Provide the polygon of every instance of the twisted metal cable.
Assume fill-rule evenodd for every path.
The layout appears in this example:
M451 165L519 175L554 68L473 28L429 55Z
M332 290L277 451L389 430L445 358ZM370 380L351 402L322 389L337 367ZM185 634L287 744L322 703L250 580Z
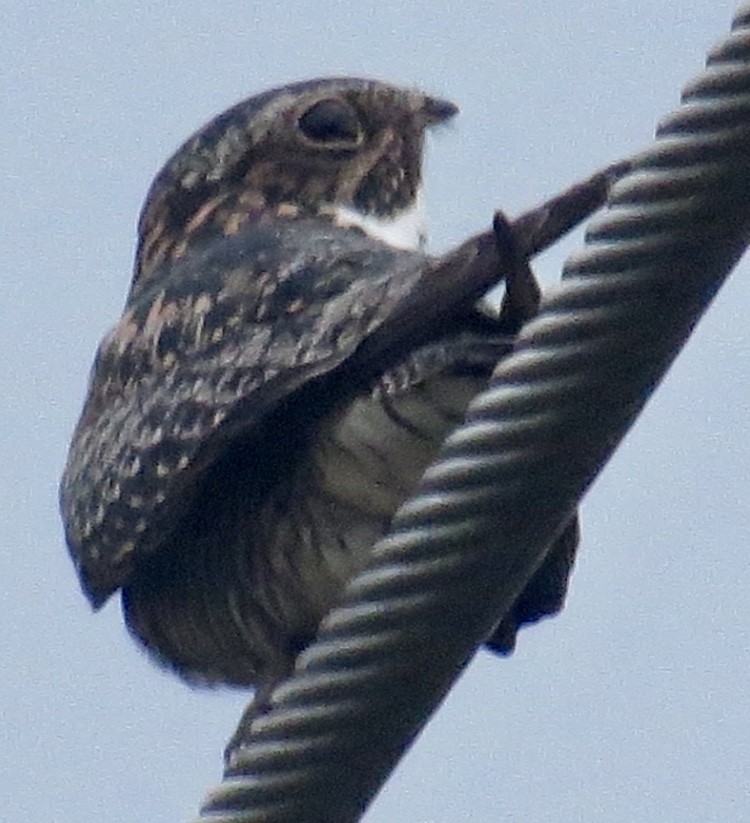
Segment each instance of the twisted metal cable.
M214 823L335 823L356 820L472 655L528 581L558 530L628 429L750 238L750 5L737 14L730 37L710 54L706 71L685 89L682 105L661 124L655 144L636 158L634 171L614 187L607 212L590 227L584 249L566 262L564 287L544 302L539 316L522 331L517 351L499 365L488 390L472 403L465 423L446 443L439 461L427 471L416 497L401 507L390 534L376 545L372 564L349 585L342 605L325 618L318 640L301 656L296 673L274 692L272 711L254 720L247 745L235 753L222 785L206 799L200 819Z

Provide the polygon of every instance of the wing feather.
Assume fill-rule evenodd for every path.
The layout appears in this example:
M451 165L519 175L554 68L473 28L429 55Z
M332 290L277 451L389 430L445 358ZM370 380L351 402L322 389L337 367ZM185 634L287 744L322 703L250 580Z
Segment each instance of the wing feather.
M241 433L247 436L284 400L310 381L328 373L350 357L362 340L381 324L424 268L428 257L391 249L354 230L321 229L314 221L296 221L288 227L256 227L169 265L159 277L134 285L121 321L101 342L93 368L87 399L74 435L61 487L61 505L68 544L90 601L97 606L130 578L136 557L156 550L189 504L198 476Z

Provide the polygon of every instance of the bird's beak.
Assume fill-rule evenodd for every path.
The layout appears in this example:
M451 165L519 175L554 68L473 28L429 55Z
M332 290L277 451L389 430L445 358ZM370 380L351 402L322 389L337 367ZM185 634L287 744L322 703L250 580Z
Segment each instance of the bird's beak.
M424 119L425 127L429 127L447 122L458 113L459 109L456 105L446 100L430 97L425 97L422 108L422 112Z

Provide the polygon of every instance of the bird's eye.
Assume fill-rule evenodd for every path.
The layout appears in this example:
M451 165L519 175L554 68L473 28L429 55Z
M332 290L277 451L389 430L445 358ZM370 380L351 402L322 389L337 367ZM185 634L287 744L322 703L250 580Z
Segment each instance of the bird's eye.
M343 101L336 99L327 99L316 103L299 118L298 123L301 130L308 139L317 143L326 144L344 144L357 145L361 139L362 131L360 123L355 111Z

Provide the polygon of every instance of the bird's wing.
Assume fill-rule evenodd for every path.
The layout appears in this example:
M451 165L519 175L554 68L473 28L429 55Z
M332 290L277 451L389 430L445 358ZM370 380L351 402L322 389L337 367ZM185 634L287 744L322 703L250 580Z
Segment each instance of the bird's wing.
M514 605L486 642L487 647L498 654L507 655L514 650L517 632L522 626L556 614L563 608L580 538L579 523L577 513L571 519L552 545L540 566L527 584Z
M93 368L87 399L73 438L61 485L61 506L69 547L88 597L96 607L129 579L136 558L157 549L186 509L201 473L239 437L251 435L273 410L304 387L352 362L347 378L364 381L415 345L439 333L453 314L464 312L485 288L477 283L460 290L460 299L451 299L465 262L472 264L477 253L493 256L487 249L464 250L437 263L419 254L394 250L356 231L322 227L315 221L289 221L287 225L256 226L169 264L160 275L134 285L121 321L101 342ZM494 278L499 279L497 260L493 257Z

